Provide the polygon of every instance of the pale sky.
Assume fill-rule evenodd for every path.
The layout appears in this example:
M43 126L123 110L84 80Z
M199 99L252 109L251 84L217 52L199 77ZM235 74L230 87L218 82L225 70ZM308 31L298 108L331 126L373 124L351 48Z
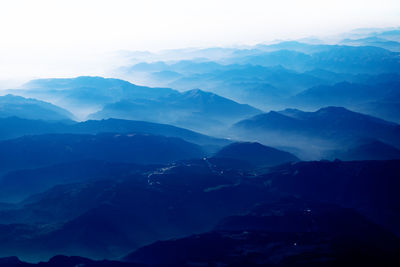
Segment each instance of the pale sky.
M157 50L186 47L227 46L259 43L279 39L293 39L311 36L327 36L363 27L400 27L400 0L381 0L377 1L363 0L278 0L274 1L264 0L203 0L199 1L183 0L109 0L0 0L0 80L15 79L21 77L88 75L101 74L108 63L111 51L124 50Z

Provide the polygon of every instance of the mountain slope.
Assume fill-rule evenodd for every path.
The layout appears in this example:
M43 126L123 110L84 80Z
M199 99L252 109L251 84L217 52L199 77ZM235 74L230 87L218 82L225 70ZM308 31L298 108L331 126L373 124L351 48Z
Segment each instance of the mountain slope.
M377 140L363 140L357 143L350 147L346 150L342 151L338 151L333 154L333 157L343 160L383 160L400 159L400 150L392 146Z
M223 139L214 138L209 136L200 134L189 130L177 127L171 125L154 123L142 121L135 121L112 119L95 121L93 120L77 123L73 122L69 123L53 122L48 122L40 120L32 120L22 119L15 117L11 117L7 118L0 118L0 140L16 138L26 135L59 133L82 134L94 134L112 132L110 133L130 134L137 133L157 135L162 135L168 137L177 137L193 143L207 147L212 151L221 146L228 144L230 141Z
M69 161L86 160L99 160L140 163L144 164L159 163L165 163L178 160L192 158L200 158L204 156L202 149L197 145L190 143L178 138L160 136L144 134L109 134L87 135L59 134L48 134L46 135L27 136L0 142L0 170L3 171L15 169L37 167Z
M233 126L231 131L233 135L250 140L257 140L267 145L276 146L289 146L297 148L303 151L316 151L317 156L314 155L314 159L328 156L327 151L352 146L361 139L375 139L400 148L400 125L389 122L370 116L355 112L339 107L326 107L313 112L305 112L294 109L289 109L278 112L271 111L271 112L255 116L251 118L237 123Z
M352 264L370 266L384 263L393 266L399 263L400 240L384 229L370 222L353 210L341 208L333 205L308 202L292 199L260 206L246 215L229 217L223 220L213 231L178 239L157 242L139 249L123 258L128 262L155 265L187 266L192 264L203 265L254 266L347 266Z
M24 96L32 97L54 103L70 110L80 119L86 119L87 115L101 109L104 105L126 99L155 99L172 94L177 94L178 92L169 88L153 88L135 85L124 80L108 78L87 76L80 76L82 77L58 79L44 79L32 80L19 89L15 90L8 90L12 93Z
M297 157L290 153L283 151L270 147L264 146L258 143L244 142L237 143L233 143L223 148L217 152L214 156L216 158L231 158L246 161L252 164L260 166L271 166L280 164L299 160Z
M248 105L240 104L212 93L206 92L197 89L188 91L172 96L160 98L156 100L146 100L142 99L121 101L107 105L100 111L89 116L95 119L116 118L125 119L144 120L172 124L191 129L201 131L210 130L214 128L220 128L235 121L260 113L261 111Z
M400 212L400 202L396 194L400 184L399 175L400 173L399 160L390 160L388 161L359 161L343 162L339 161L329 162L301 162L276 168L274 172L267 174L265 178L270 181L270 187L274 190L284 193L293 194L307 200L332 203L346 207L355 209L373 221L382 225L389 229L400 236Z
M65 162L35 169L28 169L12 171L3 175L0 179L0 201L16 203L22 201L32 195L43 192L57 185L108 179L117 179L117 178L144 172L147 170L153 170L157 166L145 166L128 163L116 163L94 160L81 160L83 161Z
M8 94L4 96L0 96L0 117L2 118L15 116L27 119L31 119L56 120L69 120L73 119L73 115L68 111L56 106L49 103L29 98L25 98Z

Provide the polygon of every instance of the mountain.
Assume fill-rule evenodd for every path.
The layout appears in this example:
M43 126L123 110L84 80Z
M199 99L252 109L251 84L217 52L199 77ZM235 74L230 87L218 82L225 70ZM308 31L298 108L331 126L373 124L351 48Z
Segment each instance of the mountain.
M37 167L69 161L86 160L98 160L126 162L148 164L165 163L183 159L196 158L200 158L204 156L202 149L197 145L190 143L178 138L160 136L145 134L109 134L85 135L63 134L51 134L31 136L25 136L20 138L2 141L0 143L0 170L3 171L16 169Z
M209 230L223 217L245 211L259 201L271 198L267 193L267 189L256 182L249 181L241 184L244 175L242 171L222 169L207 160L180 162L138 174L134 173L103 180L88 181L81 183L59 185L25 200L14 207L0 210L0 222L8 226L8 232L15 231L15 235L5 236L10 242L0 244L2 255L18 255L24 259L39 260L56 254L65 253L96 258L115 258L127 253L133 249L155 241ZM18 231L24 233L25 237L21 239ZM24 224L25 233L20 229Z
M75 115L81 119L85 119L87 115L100 109L106 104L112 103L126 99L154 99L171 94L175 94L179 92L169 88L153 88L135 85L124 80L100 77L82 76L77 78L51 79L41 79L33 80L22 86L22 88L8 91L19 95L32 97L51 102L71 110Z
M258 143L244 142L236 142L224 147L220 150L213 156L216 158L231 158L246 161L252 164L260 166L271 166L289 162L298 161L299 159L295 156L293 154L270 147L264 146Z
M45 266L75 266L79 265L92 266L156 266L197 266L201 265L244 266L355 266L359 265L368 266L382 265L387 266L395 266L399 264L400 239L381 227L371 222L353 210L330 204L306 201L294 198L286 198L276 202L260 205L247 214L224 218L212 231L164 241L159 241L143 247L127 255L120 261L98 261L76 256L55 256L48 261L33 265L22 262L17 257L11 257L0 259L0 266Z
M400 159L400 150L392 146L376 140L366 140L368 141L363 141L344 151L341 151L334 153L333 157L343 160L381 160Z
M80 266L103 267L111 266L122 267L146 267L140 264L135 264L117 261L105 260L101 260L97 261L82 257L76 256L71 256L57 255L45 262L43 261L35 264L21 261L16 257L12 257L0 258L0 267L31 267L35 266L46 267L63 267Z
M55 121L70 120L74 118L70 112L66 110L46 102L45 102L30 98L25 98L20 96L16 96L9 94L4 96L0 96L0 117L2 118L11 117L15 116L27 119L35 119L50 120Z
M321 68L333 71L353 73L370 73L374 74L379 73L391 72L398 69L400 63L397 52L392 52L388 50L381 48L370 46L352 47L354 46L334 46L329 50L320 52L313 55L316 68Z
M400 239L388 232L383 228L372 223L353 210L327 204L308 202L304 202L300 200L283 200L280 202L261 205L247 215L235 216L224 219L213 231L177 239L157 242L139 249L127 255L124 260L128 262L146 264L154 266L166 265L172 266L213 265L240 266L347 266L356 265L371 266L382 264L394 266L400 262L398 254L400 247Z
M399 160L390 160L388 161L355 161L345 162L339 161L301 162L278 167L273 171L264 177L268 182L271 189L284 193L297 196L303 199L313 201L332 203L345 207L355 209L362 214L374 222L381 225L400 236L400 218L399 214L400 209L399 200L397 196L397 189L400 185L398 177L400 173L400 169L398 165Z
M158 98L158 97L176 93L176 91L168 88L151 88L144 86L138 86L123 80L118 79L88 76L82 76L75 78L65 78L41 79L33 80L25 84L22 88L31 91L54 93L55 95L59 94L70 99L81 103L102 101L105 102L114 102L124 98Z
M306 73L301 73L278 66L268 67L256 65L246 64L241 65L237 64L223 65L219 70L195 74L182 74L182 77L168 83L169 86L180 89L189 88L203 88L207 90L232 99L264 108L274 104L278 99L283 98L314 86L326 83L323 79Z
M221 219L225 228L223 232L234 230L232 220L222 220L227 217L251 214L266 205L268 209L257 216L260 223L249 218L244 225L238 237L258 225L263 228L257 230L270 229L270 234L279 236L279 244L289 242L282 252L290 250L294 243L312 245L317 249L324 248L316 244L331 244L332 238L343 237L343 244L357 244L374 242L385 236L393 236L389 231L399 234L398 176L399 172L399 161L323 162L302 162L285 164L260 173L225 167L212 159L182 160L168 165L141 169L133 165L119 165L123 168L109 169L112 176L55 186L39 194L32 196L17 204L0 209L0 256L15 255L25 260L36 261L59 254L76 255L100 259L106 258L115 259L145 245L158 241L212 231ZM308 204L294 204L294 214L290 204L274 206L276 201L291 196L296 196L308 201L321 203L320 207ZM96 172L83 169L79 177L84 177L85 172L92 177ZM376 224L383 226L387 229L385 235ZM294 240L283 234L292 231ZM212 247L214 238L205 243ZM264 241L272 242L269 233ZM331 208L333 204L346 208ZM362 232L355 232L356 224ZM308 238L302 234L312 232ZM263 236L257 231L253 236ZM362 243L351 243L358 239ZM353 232L358 235L351 239ZM364 219L358 213L368 218Z
M141 120L163 123L173 124L187 128L206 131L213 128L218 128L221 123L229 124L244 118L262 112L248 105L240 104L223 97L197 89L181 93L170 88L153 88L142 86L138 86L122 80L97 77L78 77L69 79L46 79L34 80L28 83L20 90L8 90L19 94L33 96L37 98L51 101L69 109L81 119L86 119L88 115L93 119L115 118Z
M313 69L324 69L330 71L341 73L350 73L354 74L361 73L365 73L374 74L379 73L392 72L399 69L399 65L398 52L393 52L380 47L368 46L325 45L319 46L308 45L308 47L314 47L314 49L307 51L297 51L283 48L275 51L264 51L251 55L239 55L235 57L231 57L228 62L232 64L246 64L259 65L269 67L279 65L289 69L295 70L300 72L309 71Z
M400 148L400 125L385 121L374 117L351 111L341 107L326 107L313 112L305 112L295 109L288 109L278 112L273 111L252 117L237 123L233 127L231 131L234 136L251 140L257 140L266 145L294 147L303 151L303 157L319 158L327 156L326 151L337 149L339 147L350 146L361 139L375 139ZM307 151L312 153L310 157Z
M382 48L395 52L400 52L400 42L398 42L381 38L377 37L365 37L367 38L353 39L345 39L340 42L345 45L358 46L373 46Z
M22 201L32 195L43 192L57 185L75 183L89 182L97 180L114 179L128 175L132 175L136 173L140 173L155 169L158 165L154 166L131 164L133 163L117 163L94 160L81 160L83 161L66 162L44 167L32 169L27 169L12 171L3 175L0 179L0 201L16 203Z
M248 105L240 104L228 99L219 96L215 94L196 89L184 92L177 95L161 98L157 100L138 100L122 101L105 106L102 110L89 116L95 119L116 118L125 119L144 120L171 124L200 131L209 131L215 128L219 128L223 125L260 113L261 111Z
M217 138L202 134L189 130L166 124L162 124L143 121L138 121L115 119L105 119L103 120L90 120L73 125L70 130L71 133L88 134L95 134L105 132L130 133L146 133L156 135L162 135L168 137L175 137L206 147L210 148L222 146L231 142L226 139Z
M134 121L114 119L100 120L92 120L76 123L78 122L61 123L63 122L50 122L39 120L32 120L22 119L15 117L0 118L0 140L16 138L26 135L34 135L58 133L81 134L89 134L110 133L131 134L136 133L156 135L162 135L168 137L175 137L183 139L189 142L204 146L207 151L213 151L231 142L227 140L215 138L185 129L165 124L161 124L142 121Z
M398 75L397 71L399 63L398 53L386 50L378 47L366 46L316 45L294 42L287 42L271 45L260 45L256 48L238 49L229 57L221 61L206 61L186 60L171 62L140 63L131 67L136 75L127 76L134 79L138 72L146 76L145 82L184 90L188 88L200 88L243 103L247 103L262 109L278 109L293 105L290 97L300 93L304 90L331 86L345 82L367 85L381 83L380 88L399 80L397 76L394 80L388 80L381 75ZM332 98L339 101L341 94L337 93L323 99L319 107L329 105L337 105L352 108L354 106L345 106L346 103L331 101ZM348 100L348 94L360 103L365 99L356 99L359 92L340 90L344 93L344 100ZM366 90L360 95L371 99L375 99ZM308 104L312 103L314 109L320 102L309 100ZM308 97L299 96L299 100L303 99ZM306 106L295 105L295 107L301 108ZM382 92L378 89L374 93Z
M334 105L343 106L355 110L390 120L399 121L400 118L395 110L400 108L400 97L398 90L400 83L400 78L396 75L379 75L374 78L378 81L372 82L370 77L365 77L360 79L360 83L341 82L334 85L326 85L314 87L306 90L288 99L288 103L294 106L310 109L311 108L320 108L324 106Z
M370 114L375 116L380 117L393 122L400 123L400 118L398 114L400 114L400 101L398 97L387 97L387 98L371 101L362 105L357 108L361 112Z
M349 83L350 82L343 82L330 86L319 86L308 89L292 97L292 101L297 104L305 106L313 106L317 105L321 106L332 105L342 105L346 106L351 105L358 105L364 102L371 101L375 99L385 97L397 88L398 84L387 84L385 85L381 84L373 86L369 85Z

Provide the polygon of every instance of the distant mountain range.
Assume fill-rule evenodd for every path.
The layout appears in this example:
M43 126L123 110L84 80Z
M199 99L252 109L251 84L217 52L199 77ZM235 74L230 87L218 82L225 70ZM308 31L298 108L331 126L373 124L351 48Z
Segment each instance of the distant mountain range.
M332 86L319 86L308 89L290 98L288 102L291 105L306 108L318 108L326 106L333 105L348 107L354 110L362 112L393 121L398 122L400 121L400 117L397 112L400 108L400 93L398 89L400 86L400 78L396 75L384 76L382 75L375 78L377 80L373 82L366 79L364 84L351 83L345 82L339 83Z
M205 129L209 132L213 132L213 128L221 129L234 122L262 112L262 111L247 105L240 104L212 93L202 91L197 89L184 92L180 94L161 98L154 100L145 100L141 99L135 100L125 100L107 105L100 111L89 116L93 119L116 118L124 119L143 120L167 123L203 132Z
M46 79L34 80L26 84L23 89L9 91L18 94L31 96L50 101L73 111L80 119L88 117L98 119L113 118L137 120L144 120L152 122L167 123L203 132L212 132L220 129L236 121L263 112L246 104L240 104L215 94L197 89L181 93L170 88L153 88L135 85L123 80L113 79L107 79L100 77L78 77L69 79Z
M0 266L133 266L137 267L194 266L312 266L400 266L400 69L400 28L386 29L363 29L331 37L329 45L315 38L238 47L187 48L157 52L119 52L127 65L119 67L108 75L116 78L90 77L35 79L16 89L3 90L0 99Z
M245 137L275 146L289 146L296 147L304 151L309 150L316 149L317 153L322 153L326 156L331 157L327 151L337 149L338 144L348 146L357 142L361 139L374 139L379 140L396 147L400 147L399 139L400 129L399 125L366 115L358 113L339 107L326 107L313 112L305 112L295 109L288 109L278 112L271 111L271 112L255 116L249 119L239 122L233 126L232 132L240 137Z

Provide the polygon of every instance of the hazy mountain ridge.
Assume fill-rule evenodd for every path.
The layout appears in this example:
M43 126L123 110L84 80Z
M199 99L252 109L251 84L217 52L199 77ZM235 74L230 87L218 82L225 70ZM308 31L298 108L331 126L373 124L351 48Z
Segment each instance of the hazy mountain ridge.
M55 121L70 120L74 119L74 116L68 111L52 104L34 99L30 98L24 98L20 96L16 96L9 94L4 96L0 96L0 116L2 118L15 116L20 117L27 119L38 119Z
M339 107L326 107L313 112L305 112L294 109L289 109L278 112L271 111L271 112L255 116L249 119L236 123L232 128L231 132L238 135L237 138L246 136L258 140L263 143L278 146L288 146L297 147L305 152L313 148L307 147L307 143L312 143L316 149L325 153L325 157L329 156L329 151L337 149L338 144L347 146L361 139L376 139L392 145L399 148L399 138L400 126L395 123L389 122L370 116L355 112Z

